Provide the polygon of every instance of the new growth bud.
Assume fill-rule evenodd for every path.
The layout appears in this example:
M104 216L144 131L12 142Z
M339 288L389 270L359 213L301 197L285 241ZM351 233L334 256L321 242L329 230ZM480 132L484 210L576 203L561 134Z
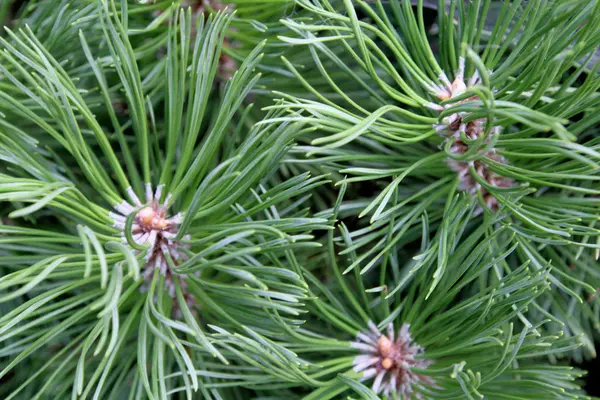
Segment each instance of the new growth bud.
M422 357L424 349L413 341L409 333L409 324L403 324L396 337L392 323L388 325L387 334L382 334L374 324L369 322L369 331L359 333L356 341L351 344L353 348L359 349L362 353L353 360L354 371L363 373L363 380L373 378L372 390L377 394L382 393L387 397L394 391L404 399L423 399L422 394L414 390L416 385L423 384L433 385L433 381L430 377L413 372L410 368L425 369L430 366L433 362Z

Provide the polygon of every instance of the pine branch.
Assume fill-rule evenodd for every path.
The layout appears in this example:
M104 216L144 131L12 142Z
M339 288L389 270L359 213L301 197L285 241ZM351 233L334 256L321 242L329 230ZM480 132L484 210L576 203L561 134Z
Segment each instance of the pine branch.
M591 130L598 105L598 74L586 70L579 60L593 58L600 39L595 33L597 5L586 2L547 2L505 3L492 30L486 28L486 15L492 4L488 1L450 3L448 12L438 7L438 32L425 32L422 4L412 8L408 2L373 3L358 2L356 8L346 1L340 10L325 2L300 2L313 19L283 21L297 36L280 39L294 46L308 46L321 75L329 82L329 91L313 89L309 78L302 81L312 96L303 98L280 93L285 102L268 108L288 110L288 115L270 121L302 121L314 126L285 162L325 172L336 171L337 184L374 182L385 185L374 197L346 202L347 213L370 219L349 235L360 254L351 266L366 271L381 264L391 246L402 246L415 240L427 228L426 244L419 258L438 260L437 272L429 290L433 292L440 276L448 271L447 260L457 245L452 243L456 229L490 223L486 237L504 227L522 256L504 265L510 270L530 259L539 270L553 262L552 285L578 303L592 326L599 321L583 303L584 296L594 303L598 282L585 272L575 275L568 266L583 257L590 262L598 256L597 181L598 142ZM563 306L560 319L569 321L565 333L583 332ZM586 330L588 350L593 355L592 329ZM335 63L336 77L319 65ZM291 72L302 80L303 71L288 63ZM362 87L358 95L346 87ZM393 244L386 246L387 236L393 236ZM358 19L358 9L368 20ZM538 253L535 246L551 250Z
M17 73L3 66L3 72L26 99L9 99L0 105L26 118L22 125L37 124L37 130L31 135L14 125L2 138L9 163L0 183L1 199L15 206L9 217L15 220L47 210L60 224L52 228L2 227L2 264L9 272L1 277L2 302L13 302L12 311L2 316L1 327L5 346L2 377L35 363L45 366L39 371L51 384L37 387L37 396L72 385L74 397L103 396L126 375L135 380L136 391L155 399L183 389L189 399L196 390L208 398L217 394L204 386L213 380L195 374L194 367L199 359L216 357L222 364L231 362L215 347L219 339L211 334L207 324L218 322L221 327L244 333L249 328L270 336L278 326L264 322L270 310L277 310L290 325L303 310L306 292L302 278L282 265L291 250L317 246L310 231L329 228L328 218L315 218L296 211L310 190L324 182L323 177L311 178L307 174L280 183L272 174L300 126L293 124L258 126L241 135L248 125L243 103L257 78L254 71L260 57L261 45L243 63L214 102L214 85L223 35L231 17L223 13L200 21L192 48L190 11L179 13L181 31L169 30L167 81L161 102L167 107L164 124L157 124L154 113L158 102L148 94L132 46L114 3L97 3L105 40L112 58L111 67L94 59L84 34L80 34L81 43L99 86L111 124L98 119L78 89L77 84L30 30L11 35L14 46L4 39L3 65L11 65ZM131 123L123 124L114 111L107 76L116 74L125 94ZM42 348L72 342L72 356L64 360L38 353ZM57 164L36 139L47 134L53 139L51 147L68 165ZM16 397L24 387L15 385L4 393ZM54 374L57 361L72 374ZM184 372L176 379L166 382L166 374ZM52 321L54 325L46 331L38 330ZM123 18L127 18L127 9L120 9ZM25 87L35 81L34 91Z

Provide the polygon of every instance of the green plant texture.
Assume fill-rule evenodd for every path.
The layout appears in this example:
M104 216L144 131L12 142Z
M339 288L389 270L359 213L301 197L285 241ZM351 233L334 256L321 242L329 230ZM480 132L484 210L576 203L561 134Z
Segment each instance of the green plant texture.
M600 64L600 2L585 0L256 0L0 0L0 203L0 398L4 399L369 400L487 399L500 400L593 399L585 369L597 355L600 326Z

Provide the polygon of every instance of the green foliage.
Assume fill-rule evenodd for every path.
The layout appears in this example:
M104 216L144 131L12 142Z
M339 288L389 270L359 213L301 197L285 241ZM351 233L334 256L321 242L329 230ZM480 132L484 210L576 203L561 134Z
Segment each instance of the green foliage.
M303 138L306 144L298 147L288 162L339 172L337 184L374 181L384 186L375 197L349 201L345 208L361 217L369 216L369 224L351 234L354 243L350 250L363 249L351 268L372 269L392 247L415 241L425 228L433 237L418 258L425 261L436 260L438 265L428 291L433 291L448 268L447 261L455 246L450 244L464 225L487 223L498 208L503 217L489 227L488 237L494 241L511 237L518 253L502 264L514 269L527 260L539 271L552 264L551 281L557 290L539 306L567 323L566 332L575 335L585 333L588 352L594 355L593 332L600 323L595 292L600 283L595 272L588 269L571 271L578 265L594 265L600 250L598 223L598 142L594 115L598 115L600 75L587 68L598 44L598 4L582 1L560 2L540 1L504 3L491 30L486 26L491 1L453 2L448 12L438 14L437 29L427 32L421 8L411 8L407 1L369 4L345 2L343 9L337 10L328 2L298 2L312 14L312 20L284 20L297 37L281 37L286 43L309 46L315 66L336 64L338 76L329 75L330 68L318 68L330 86L329 91L313 90L309 80L303 81L311 95L303 98L281 94L287 101L271 109L287 109L290 115L276 120L306 121L320 128ZM571 318L574 306L586 320L583 324ZM358 92L343 89L349 81L364 89ZM301 80L302 70L289 63L290 68ZM358 20L358 9L374 23ZM385 240L390 233L394 238L391 247ZM483 287L487 287L491 278L483 277Z
M572 364L597 355L594 344L600 328L600 274L596 265L600 251L600 141L597 132L600 104L596 50L600 42L600 3L582 0L424 1L233 0L227 4L215 1L31 0L17 8L13 1L0 2L0 17L7 27L0 41L0 397L7 399L380 399L587 399L581 385L585 373Z

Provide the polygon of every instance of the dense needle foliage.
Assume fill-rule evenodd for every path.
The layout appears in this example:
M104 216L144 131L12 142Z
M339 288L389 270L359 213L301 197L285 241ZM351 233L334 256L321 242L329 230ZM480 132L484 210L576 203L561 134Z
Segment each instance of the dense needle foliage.
M153 0L2 0L0 18L6 30L0 38L0 395L4 399L526 399L585 399L585 373L575 365L595 357L600 321L600 135L600 79L597 49L600 44L600 2L584 0L374 0Z

